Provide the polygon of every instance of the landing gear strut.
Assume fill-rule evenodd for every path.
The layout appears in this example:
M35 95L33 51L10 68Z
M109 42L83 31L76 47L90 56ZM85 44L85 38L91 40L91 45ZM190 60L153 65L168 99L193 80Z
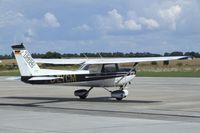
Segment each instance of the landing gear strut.
M74 93L74 95L79 97L81 99L86 99L89 93L93 88L92 86L89 90L83 89L76 90Z
M104 87L103 88L107 91L111 93L111 97L113 98L117 98L115 99L119 101L121 100L127 96L128 94L128 90L124 90L124 89L126 85L122 85L124 86L121 86L119 90L111 91ZM93 88L92 86L89 90L83 89L76 90L74 93L74 95L79 97L81 99L86 99L89 93Z

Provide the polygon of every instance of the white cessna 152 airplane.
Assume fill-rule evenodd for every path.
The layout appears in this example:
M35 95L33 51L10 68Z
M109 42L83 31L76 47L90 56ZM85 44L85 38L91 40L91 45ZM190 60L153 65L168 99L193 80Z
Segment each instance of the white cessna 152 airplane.
M81 99L85 99L88 95L91 90L95 87L101 87L110 92L112 98L116 98L117 100L121 100L127 96L129 92L124 88L132 81L136 75L135 69L138 63L143 62L161 61L178 60L187 59L190 57L186 56L162 57L157 57L135 58L113 58L105 59L107 58L93 59L37 59L33 59L28 51L27 51L24 46L22 42L20 45L13 45L12 47L15 57L17 61L21 76L21 81L32 84L58 84L68 86L86 86L90 87L88 90L84 89L75 90L74 95L79 97ZM58 70L44 69L40 69L37 63L61 64L79 64L82 66L77 70L72 71L66 70ZM120 68L119 65L124 63L134 63L133 67L128 69L129 68ZM119 87L119 90L112 91L108 90L107 87Z

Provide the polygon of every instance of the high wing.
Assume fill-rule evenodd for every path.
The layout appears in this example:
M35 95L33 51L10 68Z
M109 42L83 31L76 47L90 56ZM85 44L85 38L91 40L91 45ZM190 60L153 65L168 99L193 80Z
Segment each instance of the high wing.
M147 57L131 58L107 58L91 59L36 59L34 60L38 63L51 64L57 64L55 65L61 64L65 65L76 64L110 64L117 63L115 64L132 63L148 62L157 61L162 61L179 60L190 59L190 57L188 56L170 56L168 57Z
M106 59L90 60L86 61L85 64L110 64L115 63L119 64L128 63L136 63L145 62L160 61L178 60L190 59L189 58L188 56L174 56L172 57L147 57L131 58L114 58Z
M34 59L36 63L48 64L52 64L59 65L59 64L66 65L81 64L87 61L87 59L36 59L38 58Z

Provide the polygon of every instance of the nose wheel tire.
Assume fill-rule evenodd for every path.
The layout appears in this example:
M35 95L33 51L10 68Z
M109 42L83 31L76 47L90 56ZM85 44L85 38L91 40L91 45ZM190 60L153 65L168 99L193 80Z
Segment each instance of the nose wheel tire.
M115 100L120 101L124 98L127 97L128 93L128 91L126 90L116 90L111 92L111 97L117 99Z
M117 101L120 101L124 98L120 97L122 98L116 98Z

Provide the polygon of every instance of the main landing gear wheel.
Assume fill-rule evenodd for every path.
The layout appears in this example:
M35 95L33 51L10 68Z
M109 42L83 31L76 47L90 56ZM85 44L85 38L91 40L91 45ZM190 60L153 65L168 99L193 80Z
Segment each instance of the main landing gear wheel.
M87 97L87 95L83 95L78 97L81 99L86 99Z
M86 98L88 95L88 91L85 89L78 89L80 90L76 90L74 93L74 95L79 97L81 99L86 99Z

